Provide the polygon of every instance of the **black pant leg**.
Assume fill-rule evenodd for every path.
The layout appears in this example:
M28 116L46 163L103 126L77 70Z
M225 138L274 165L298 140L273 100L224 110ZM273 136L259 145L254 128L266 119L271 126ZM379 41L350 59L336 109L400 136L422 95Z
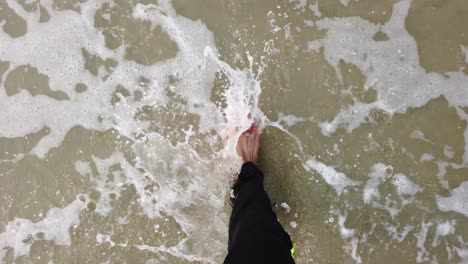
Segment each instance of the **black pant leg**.
M263 187L263 175L253 163L247 163L243 165L234 189L235 200L230 220L229 231L229 235L228 254L225 260L224 264L246 264L251 263L286 264L295 263L291 256L292 243L289 236L278 221L276 216L272 209L270 200Z

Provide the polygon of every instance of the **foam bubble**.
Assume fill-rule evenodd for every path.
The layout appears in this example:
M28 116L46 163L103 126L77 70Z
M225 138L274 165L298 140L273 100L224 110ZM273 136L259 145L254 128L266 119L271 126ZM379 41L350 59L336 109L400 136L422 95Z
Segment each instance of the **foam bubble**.
M286 210L286 213L289 213L291 209L291 207L285 202L281 203L280 206Z

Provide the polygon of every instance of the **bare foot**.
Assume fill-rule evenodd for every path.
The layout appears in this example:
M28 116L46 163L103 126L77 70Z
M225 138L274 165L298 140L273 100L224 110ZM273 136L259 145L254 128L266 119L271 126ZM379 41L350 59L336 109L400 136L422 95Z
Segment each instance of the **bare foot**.
M256 165L258 155L260 135L258 132L258 126L254 122L249 129L242 133L238 141L236 149L238 154L243 160L243 164L248 162L252 162Z

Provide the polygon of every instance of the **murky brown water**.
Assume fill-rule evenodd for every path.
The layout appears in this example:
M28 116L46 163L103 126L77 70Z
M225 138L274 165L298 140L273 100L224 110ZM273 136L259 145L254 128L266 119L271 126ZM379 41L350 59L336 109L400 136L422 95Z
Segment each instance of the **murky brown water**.
M230 209L227 201L230 180L240 166L234 148L238 134L251 123L248 113L261 123L263 131L259 165L266 175L265 184L279 218L294 240L297 263L468 263L468 29L468 2L461 0L374 1L370 0L225 1L173 0L54 1L0 0L0 196L0 258L3 263L222 263L227 249L227 232Z

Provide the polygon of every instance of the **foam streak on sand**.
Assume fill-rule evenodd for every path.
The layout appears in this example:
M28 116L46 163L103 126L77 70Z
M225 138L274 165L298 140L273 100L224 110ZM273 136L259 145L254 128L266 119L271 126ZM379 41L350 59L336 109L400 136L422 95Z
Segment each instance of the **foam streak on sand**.
M347 187L355 186L361 184L359 181L356 181L349 178L343 173L337 171L333 168L326 165L314 159L310 159L305 163L304 167L309 173L312 169L319 173L325 181L328 184L333 187L338 195L340 195L344 192Z

